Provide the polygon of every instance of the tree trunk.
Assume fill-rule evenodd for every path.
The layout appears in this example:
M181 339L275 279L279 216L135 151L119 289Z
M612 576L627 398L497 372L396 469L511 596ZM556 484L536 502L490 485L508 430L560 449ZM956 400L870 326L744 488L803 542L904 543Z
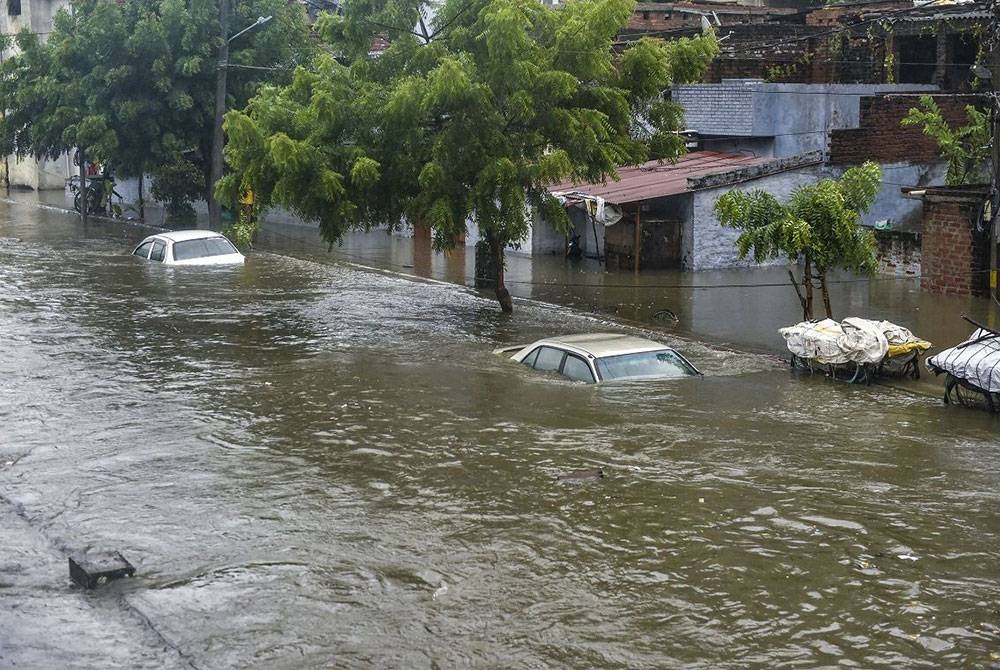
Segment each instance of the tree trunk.
M88 219L87 208L88 201L87 192L87 164L86 155L83 147L78 147L79 164L80 192L79 196L81 219L83 224L87 224Z
M803 307L803 321L809 321L813 319L813 294L812 271L812 265L810 257L807 253L804 257L803 282L803 290L805 297Z
M489 243L494 255L494 259L497 275L495 293L503 313L513 313L513 305L511 296L504 282L504 246L496 237L490 236Z
M792 285L800 302L800 306L804 315L806 310L806 301L802 289L799 285L799 280L794 275L792 270L788 268L788 274Z
M138 179L138 199L139 217L140 221L145 221L144 204L144 168L140 172Z
M833 318L827 282L826 274L825 271L819 274L822 297L827 318Z

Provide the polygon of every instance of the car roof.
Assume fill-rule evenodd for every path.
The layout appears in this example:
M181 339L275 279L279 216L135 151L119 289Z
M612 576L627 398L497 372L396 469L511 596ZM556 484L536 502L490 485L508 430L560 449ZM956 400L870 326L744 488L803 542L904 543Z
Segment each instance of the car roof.
M629 335L610 333L589 333L563 336L548 338L535 342L532 347L544 344L550 344L567 348L571 348L598 358L610 356L668 349L671 347L649 339Z
M156 237L163 238L173 242L177 242L195 239L201 239L219 237L224 236L214 231L202 229L187 229L185 230L179 230L162 232L148 237L147 240Z

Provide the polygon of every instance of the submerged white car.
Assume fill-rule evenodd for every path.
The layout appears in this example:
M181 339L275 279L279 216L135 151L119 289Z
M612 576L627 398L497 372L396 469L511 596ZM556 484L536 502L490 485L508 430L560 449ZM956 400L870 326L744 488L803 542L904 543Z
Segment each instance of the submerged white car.
M661 379L700 375L696 367L675 350L655 341L629 335L608 333L573 335L543 339L526 346L505 347L495 351L536 370L556 372L572 380L591 383L619 380Z
M244 263L245 258L227 237L213 231L192 229L163 232L145 238L133 251L132 255L167 265L223 265Z

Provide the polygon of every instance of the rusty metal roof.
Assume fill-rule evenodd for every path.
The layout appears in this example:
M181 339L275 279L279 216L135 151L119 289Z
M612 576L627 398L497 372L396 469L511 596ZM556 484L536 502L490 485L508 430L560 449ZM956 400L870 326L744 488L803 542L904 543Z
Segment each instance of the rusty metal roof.
M676 163L650 161L639 166L627 167L618 169L620 180L591 184L576 184L566 181L548 188L549 192L576 191L603 198L608 202L619 205L634 203L650 199L683 193L691 190L687 179L717 173L722 173L738 168L766 163L772 159L741 154L710 151L699 151L686 154L678 159Z

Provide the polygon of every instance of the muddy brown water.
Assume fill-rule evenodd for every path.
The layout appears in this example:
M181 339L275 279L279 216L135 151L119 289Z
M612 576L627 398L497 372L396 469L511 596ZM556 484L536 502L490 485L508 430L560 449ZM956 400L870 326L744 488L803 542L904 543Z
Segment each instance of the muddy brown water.
M985 667L1000 654L1000 566L997 559L1000 448L995 417L941 405L939 379L868 388L789 374L774 329L796 317L787 289L737 287L780 280L781 271L642 275L605 274L551 260L511 261L512 290L522 298L512 319L500 314L491 300L461 285L471 274L471 260L432 254L396 238L352 238L332 255L315 243L314 231L275 226L242 268L169 269L137 262L127 252L148 230L98 222L85 228L63 214L8 203L0 214L0 666L86 668L524 667L528 668ZM706 373L703 379L590 387L537 376L491 353L492 349L550 334L610 329L651 335L676 345ZM877 312L929 338L964 338L963 311L990 319L989 304L923 296L912 281L842 284L837 309ZM107 549L120 551L137 567L137 576L86 593L68 582L66 555ZM412 272L456 284L415 280L355 263ZM603 477L559 477L600 468Z

